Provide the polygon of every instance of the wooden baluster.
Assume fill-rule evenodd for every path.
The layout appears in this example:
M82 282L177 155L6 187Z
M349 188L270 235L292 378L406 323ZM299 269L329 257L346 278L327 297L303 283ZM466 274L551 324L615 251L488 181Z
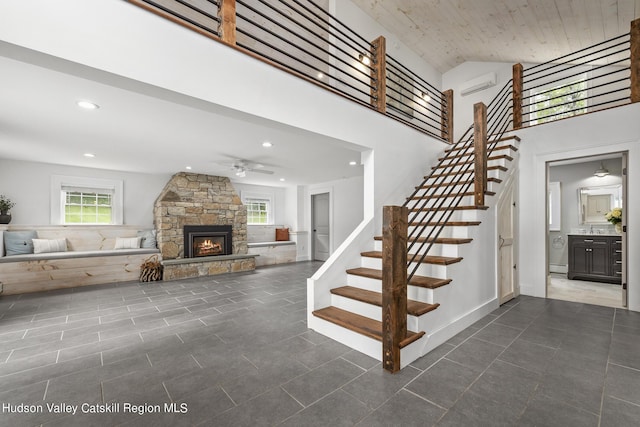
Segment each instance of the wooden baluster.
M518 63L513 65L513 78L512 91L513 113L513 129L516 130L522 128L522 111L523 107L522 103L523 79L523 68L522 64Z
M236 44L236 0L220 0L218 15L220 19L219 30L220 37L222 41L232 45Z
M474 106L474 152L475 156L474 167L474 192L475 206L484 206L485 200L485 192L487 188L487 107L482 103L476 103Z
M371 42L370 63L371 61L371 103L378 112L385 113L386 111L386 41L384 37L381 36Z
M408 208L397 206L383 206L383 232L382 287L383 368L392 373L400 371L400 343L407 337L407 244Z
M453 138L453 125L454 121L453 104L453 90L450 89L443 92L442 93L443 100L445 105L443 106L441 114L442 114L441 121L441 130L442 138L452 144L454 143Z
M631 22L630 39L630 70L631 68L630 84L631 92L630 99L632 103L640 102L640 18Z

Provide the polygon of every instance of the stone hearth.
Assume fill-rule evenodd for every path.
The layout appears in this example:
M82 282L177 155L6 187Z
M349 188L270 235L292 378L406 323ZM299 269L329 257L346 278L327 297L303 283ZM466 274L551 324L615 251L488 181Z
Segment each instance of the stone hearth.
M157 232L158 249L160 249L165 267L165 280L219 274L229 272L249 271L255 269L255 257L247 254L247 216L246 209L228 178L208 175L180 172L172 177L156 200L154 207L154 221ZM172 262L184 259L184 225L232 225L232 257L226 259L215 257L189 258L189 262Z

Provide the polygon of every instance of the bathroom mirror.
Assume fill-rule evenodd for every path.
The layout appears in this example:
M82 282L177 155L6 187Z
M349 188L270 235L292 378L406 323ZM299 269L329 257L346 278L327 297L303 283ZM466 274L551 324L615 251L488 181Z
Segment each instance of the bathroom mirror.
M609 186L599 186L578 188L578 198L579 204L578 208L580 224L608 224L605 214L615 207L622 207L622 185L613 185Z

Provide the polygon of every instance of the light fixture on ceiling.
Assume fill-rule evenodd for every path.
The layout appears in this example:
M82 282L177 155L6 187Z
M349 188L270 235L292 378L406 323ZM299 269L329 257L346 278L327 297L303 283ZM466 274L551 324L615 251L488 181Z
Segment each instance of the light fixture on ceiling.
M237 169L235 173L236 176L242 178L246 177L246 171L243 169Z
M357 164L357 162L355 161L350 161L349 164L351 166L356 166Z
M95 110L100 108L100 106L99 105L88 101L82 100L76 102L76 104L80 107L84 109L91 110Z
M185 169L188 170L192 170L192 167L190 166L186 166Z
M281 178L279 179L281 182L285 182L287 180L285 178Z
M267 141L266 141L262 143L262 146L266 148L270 148L274 146L273 145L271 142Z
M84 153L84 156L88 158L95 158L95 154L91 153Z
M359 54L359 61L365 65L368 66L371 64L371 60L369 56L364 54Z
M595 171L594 176L601 177L603 177L608 175L611 173L605 168L604 167L603 162L601 162L600 167L600 168Z

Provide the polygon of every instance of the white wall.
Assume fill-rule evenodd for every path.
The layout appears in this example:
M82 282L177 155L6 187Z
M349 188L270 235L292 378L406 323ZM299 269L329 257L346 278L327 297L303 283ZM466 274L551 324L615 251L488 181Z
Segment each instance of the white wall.
M640 194L636 186L640 179L640 103L626 106L524 129L516 133L523 139L520 148L520 221L519 234L521 245L519 257L521 290L523 294L544 297L546 293L546 176L547 162L617 152L628 152L628 178L629 186L626 210L628 225L627 239L628 245L628 285L629 309L640 312L640 266L635 260L640 259L640 215L635 214L640 211Z
M122 180L124 189L124 207L123 218L124 224L142 226L151 228L153 224L153 203L170 178L170 175L156 175L95 169L40 163L0 159L0 194L4 194L17 203L11 211L12 215L12 225L50 225L50 201L51 175L57 175Z
M308 196L305 201L306 208L305 225L304 229L311 230L311 195L328 192L330 195L330 218L331 222L330 239L330 245L331 253L334 252L363 220L364 216L363 202L364 192L364 181L363 177L354 177L345 179L316 184L308 186L307 191ZM311 257L311 245L309 245L308 252L309 257Z
M459 139L469 127L473 125L473 107L475 103L482 102L488 105L504 86L512 77L512 64L487 62L476 62L471 61L460 64L442 75L442 88L453 89L454 93L454 130L455 142ZM464 96L460 94L462 86L465 82L494 71L497 76L497 82L495 86Z

